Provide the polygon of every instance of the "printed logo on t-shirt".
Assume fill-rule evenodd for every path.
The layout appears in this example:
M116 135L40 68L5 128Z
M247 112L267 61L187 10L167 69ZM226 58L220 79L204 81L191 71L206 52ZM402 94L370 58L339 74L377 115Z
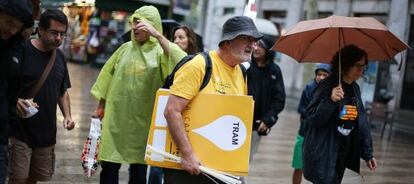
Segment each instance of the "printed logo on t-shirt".
M220 78L219 77L215 77L213 81L212 80L214 87L215 85L215 92L219 94L227 94L231 87L231 84L228 82L220 80Z
M13 56L12 59L16 64L19 64L19 59L17 57Z
M355 126L355 121L357 118L358 114L357 107L353 105L344 105L342 108L342 109L339 114L339 118L341 121L340 125L337 126L337 130L343 135L347 137Z
M340 111L339 118L342 120L354 120L356 119L358 114L357 109L357 107L353 105L344 105L342 108L341 113Z

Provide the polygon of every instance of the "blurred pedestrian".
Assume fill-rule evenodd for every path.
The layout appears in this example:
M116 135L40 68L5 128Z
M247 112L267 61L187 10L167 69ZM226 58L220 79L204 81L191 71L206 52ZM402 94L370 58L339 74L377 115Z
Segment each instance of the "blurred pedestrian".
M32 4L26 0L0 0L0 184L4 184L8 173L8 146L10 131L10 112L14 111L17 98L15 95L18 92L9 86L14 83L13 76L18 74L16 72L18 68L16 67L20 61L21 57L16 56L16 48L12 45L20 45L24 40L20 38L18 39L13 39L15 36L20 37L19 34L24 28L33 24L33 15Z
M11 38L9 39L9 43L8 47L13 60L19 61L24 59L23 55L25 48L26 43L31 37L34 33L34 21L39 19L41 13L40 8L40 4L39 0L31 0L33 8L33 14L32 19L28 19L19 32ZM19 83L20 75L19 77L20 72L19 67L21 62L16 62L14 61L9 68L9 92L8 96L9 96L10 123L12 124L17 122L18 120L16 105L18 97L18 91Z
M315 76L305 87L302 93L299 104L298 108L298 112L300 115L300 127L298 133L296 137L296 141L294 149L292 162L292 166L294 170L292 178L292 184L300 184L302 179L302 151L303 141L305 134L304 119L306 116L306 108L312 100L314 92L318 85L320 81L328 77L331 73L331 66L328 64L317 64L315 71Z
M305 178L314 183L324 183L328 184L341 183L346 168L359 173L360 169L360 158L366 161L367 165L370 170L374 170L377 166L377 162L373 155L373 150L372 139L365 111L362 100L359 86L356 82L362 75L368 63L366 52L354 45L347 45L340 50L334 57L332 61L332 75L321 82L316 90L313 98L307 109L305 121L305 137L303 145L303 173ZM340 74L341 78L341 83L338 82Z
M46 181L50 180L54 172L55 154L54 150L56 142L56 111L58 104L64 117L63 123L63 127L69 130L73 129L75 124L71 117L70 102L69 94L67 90L71 87L65 58L62 52L58 48L62 41L67 28L67 20L65 15L59 10L47 10L40 16L39 27L39 38L27 41L23 52L24 58L21 63L21 69L17 107L19 117L18 122L12 125L12 137L10 141L10 166L9 183L35 183L38 181ZM30 111L31 108L38 108L38 113Z
M180 26L173 29L173 35L174 43L175 43L189 55L198 53L200 51L198 47L196 35L190 27L186 26Z
M220 183L220 181L215 181L210 177L200 174L199 166L202 164L193 151L191 144L185 131L182 113L191 100L200 93L206 93L226 95L247 95L247 87L243 75L242 70L239 65L243 62L251 60L255 42L262 37L254 24L253 20L245 16L235 16L226 21L223 26L223 36L216 51L211 51L209 55L211 59L212 67L211 79L206 86L200 91L205 71L205 61L202 55L198 55L184 65L175 73L174 82L170 89L170 93L164 114L166 118L171 136L180 151L182 170L168 169L164 169L164 180L166 184Z
M271 50L275 40L269 36L265 36L260 40L258 41L254 48L253 56L251 66L247 71L248 85L248 94L253 96L255 102L254 111L254 118L252 138L251 144L250 159L252 159L254 154L257 152L260 142L262 136L268 135L273 125L275 125L278 119L278 114L284 109L286 96L285 91L282 73L278 65L274 63L275 52Z
M102 130L102 136L99 153L99 159L101 162L102 170L100 174L100 184L114 184L119 182L119 170L122 163L130 164L130 170L129 183L146 183L146 174L147 166L144 160L147 140L156 91L163 85L164 79L172 70L176 63L185 56L185 52L180 49L177 45L168 41L162 34L162 30L161 19L158 10L152 6L142 6L133 13L129 20L133 28L131 32L131 41L127 42L120 46L105 64L91 90L92 95L99 101L97 115L103 119Z

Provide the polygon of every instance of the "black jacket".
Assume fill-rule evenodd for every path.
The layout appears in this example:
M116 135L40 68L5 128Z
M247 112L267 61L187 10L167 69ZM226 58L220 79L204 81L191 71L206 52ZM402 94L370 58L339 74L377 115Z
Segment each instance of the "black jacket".
M336 166L338 155L338 148L337 125L339 110L339 104L332 101L330 97L332 89L338 85L338 76L331 76L321 82L315 92L313 99L307 109L307 117L305 118L306 128L306 132L303 147L303 167L304 177L311 182L319 184L331 184L336 182ZM360 167L360 157L366 161L373 158L373 153L372 140L366 115L361 98L361 94L358 84L354 82L352 85L357 98L356 103L358 111L358 117L357 124L349 136L351 136L352 148L347 168L359 173Z
M280 68L276 64L271 61L268 62L265 67L258 67L257 63L253 59L251 66L247 71L248 93L250 95L252 95L255 101L254 112L254 122L257 120L261 120L270 128L277 122L278 118L278 114L284 109L285 105L285 97L286 99L285 91L282 74ZM258 123L253 123L253 130L257 130L258 126Z
M12 38L7 42L0 43L0 145L7 145L10 132L10 125L11 119L15 118L17 95L17 85L18 70L19 62L22 58L21 46L24 42L23 38L16 36Z
M21 54L18 50L24 41L19 32L13 37L8 40L0 40L0 145L7 145L8 143L10 124L10 113L15 113L16 97L17 91L15 91L14 85L16 81L13 81L17 75L18 69L19 59L21 59ZM32 11L32 5L30 1L26 0L2 0L0 3L0 11L16 18L23 23L25 27L29 27L33 24Z
M313 97L314 92L316 89L318 85L315 79L313 79L306 85L302 93L302 95L300 99L300 102L298 106L298 110L297 110L300 115L300 127L298 133L300 136L304 137L305 135L305 131L304 122L303 122L306 116L306 109L307 107L310 103Z
M6 43L2 42L4 43L0 43L0 145L7 145L8 136L9 130L9 114L8 116L9 111L8 106L9 108L8 93L8 69L10 60L9 57Z

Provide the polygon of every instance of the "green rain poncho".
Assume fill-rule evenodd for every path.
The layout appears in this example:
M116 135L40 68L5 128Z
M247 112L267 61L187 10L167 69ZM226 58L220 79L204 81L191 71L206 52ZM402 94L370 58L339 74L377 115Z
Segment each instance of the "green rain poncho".
M103 99L106 101L105 106L105 115L103 119L101 143L99 153L99 160L107 161L117 163L145 163L144 160L147 138L150 124L156 90L162 86L165 77L170 73L177 62L186 55L178 46L173 43L169 42L169 56L165 55L163 50L156 38L152 37L145 43L141 45L134 40L133 31L131 33L131 41L123 44L110 58L104 66L91 90L92 95L98 100ZM138 18L151 24L158 32L162 33L162 28L160 16L157 9L152 6L143 6L134 12L130 19Z

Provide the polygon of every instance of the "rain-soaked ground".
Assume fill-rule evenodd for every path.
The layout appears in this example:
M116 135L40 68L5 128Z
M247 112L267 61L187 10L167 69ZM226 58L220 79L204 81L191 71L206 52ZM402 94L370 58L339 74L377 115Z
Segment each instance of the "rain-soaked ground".
M99 72L99 69L92 68L87 65L82 65L69 63L69 67L72 86L70 93L73 119L77 122L76 128L71 131L64 130L60 124L58 127L56 153L56 165L55 174L52 181L46 183L62 184L99 183L99 173L95 173L90 179L84 176L80 158L84 142L89 130L90 116L96 106L97 102L90 96L89 91ZM287 107L280 115L279 121L272 130L269 136L263 138L259 149L251 163L248 180L248 184L260 184L291 183L291 175L292 171L291 164L292 153L296 134L298 127L299 117L295 110L296 109L297 99L288 98L287 103ZM384 184L403 184L414 183L414 141L408 137L397 133L393 133L391 141L383 140L379 138L379 132L378 128L374 128L372 134L373 134L375 155L380 166L374 172L368 171L363 160L361 163L361 175L347 171L342 183L356 184L361 183ZM121 168L120 177L120 183L127 183L128 178L127 167L126 165ZM59 112L58 119L61 123L62 117Z

